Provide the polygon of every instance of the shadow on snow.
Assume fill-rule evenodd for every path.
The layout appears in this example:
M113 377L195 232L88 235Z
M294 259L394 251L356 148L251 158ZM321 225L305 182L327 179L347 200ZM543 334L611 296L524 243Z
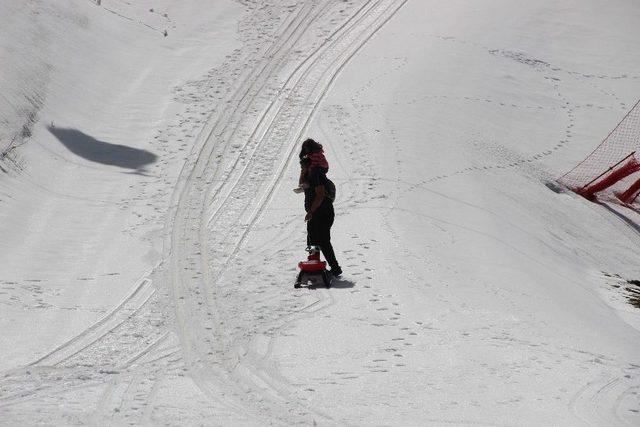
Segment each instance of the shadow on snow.
M122 145L114 144L96 139L76 129L68 128L61 128L49 126L46 128L68 149L73 153L83 158L93 162L141 171L145 169L143 167L156 161L157 156L151 152Z
M353 288L355 286L355 282L349 280L338 278L334 278L331 280L331 284L330 288L341 289ZM326 288L324 284L320 278L316 278L318 279L313 279L309 280L305 283L302 283L300 287L301 288L311 289Z

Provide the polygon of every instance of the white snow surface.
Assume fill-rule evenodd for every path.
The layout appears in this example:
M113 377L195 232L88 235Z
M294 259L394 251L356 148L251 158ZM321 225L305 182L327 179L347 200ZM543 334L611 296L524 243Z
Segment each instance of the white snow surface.
M640 98L640 3L634 0L322 0L139 0L5 0L0 3L0 334L0 425L150 425L640 425L640 315L621 292L628 280L640 279L640 216L623 207L591 203L554 185L554 179L584 158ZM293 288L298 262L306 257L303 198L290 190L297 185L299 146L307 136L322 142L338 192L332 240L345 274L329 288Z

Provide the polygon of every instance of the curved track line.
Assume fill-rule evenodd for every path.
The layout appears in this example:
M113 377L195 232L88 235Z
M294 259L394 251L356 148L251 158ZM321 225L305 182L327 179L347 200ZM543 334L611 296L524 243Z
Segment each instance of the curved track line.
M27 366L54 366L61 363L80 352L123 323L143 306L156 291L151 285L152 281L146 277L151 271L147 271L143 276L134 286L131 291L121 302L102 318L73 338L62 344L52 351L31 363Z
M580 389L571 399L569 403L569 407L574 415L583 422L587 424L593 424L594 420L597 424L606 425L610 425L614 423L618 425L634 425L621 414L622 401L633 393L630 391L639 387L629 385L628 376L618 377L613 377L601 375L589 382Z

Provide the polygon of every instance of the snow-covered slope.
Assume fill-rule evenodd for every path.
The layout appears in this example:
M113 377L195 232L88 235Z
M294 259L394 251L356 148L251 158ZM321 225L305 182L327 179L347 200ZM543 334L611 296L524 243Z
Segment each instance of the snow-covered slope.
M188 94L177 104L175 86L191 79L198 79L239 45L234 30L242 9L233 3L221 2L215 10L203 12L195 1L176 8L169 2L139 2L135 7L122 2L104 2L100 7L87 0L68 2L3 2L1 14L6 35L2 40L2 76L0 89L4 95L0 113L8 125L2 127L2 143L9 153L3 163L0 220L3 234L1 272L7 305L3 309L1 347L6 349L0 362L2 368L26 364L73 337L115 305L143 275L159 262L164 210L179 168L179 159L187 146L186 137L174 136L198 131L202 116L188 120ZM29 313L26 333L22 326L25 310ZM214 90L202 83L204 97ZM168 37L148 26L167 29ZM22 137L24 127L32 137Z
M620 292L620 284L639 277L640 219L633 211L590 203L553 185L553 179L583 158L638 99L640 92L639 5L632 1L404 1L400 0L298 1L218 1L204 7L200 1L2 2L0 21L8 37L0 38L0 148L8 153L0 163L0 296L1 310L0 424L285 424L422 425L426 424L575 425L636 425L640 420L640 317ZM292 289L296 263L305 255L302 199L290 190L297 182L297 148L307 135L323 142L338 191L333 241L345 274L331 289Z

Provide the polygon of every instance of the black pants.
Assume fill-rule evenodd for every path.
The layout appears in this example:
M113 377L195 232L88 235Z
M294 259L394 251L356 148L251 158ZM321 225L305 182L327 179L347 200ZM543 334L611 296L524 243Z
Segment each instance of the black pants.
M331 242L330 230L334 221L334 213L331 209L331 211L314 214L311 219L307 222L307 245L312 245L319 246L325 258L331 269L339 268Z

